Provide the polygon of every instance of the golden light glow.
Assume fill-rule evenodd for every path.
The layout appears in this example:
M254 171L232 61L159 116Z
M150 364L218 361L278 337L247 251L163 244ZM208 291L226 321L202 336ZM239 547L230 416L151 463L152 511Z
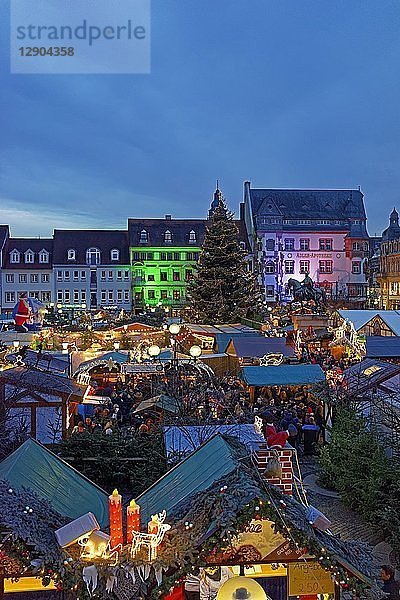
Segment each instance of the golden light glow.
M49 590L54 590L57 588L52 580L48 586L43 586L41 578L31 577L22 577L16 581L6 578L4 580L4 593L23 592L27 592Z

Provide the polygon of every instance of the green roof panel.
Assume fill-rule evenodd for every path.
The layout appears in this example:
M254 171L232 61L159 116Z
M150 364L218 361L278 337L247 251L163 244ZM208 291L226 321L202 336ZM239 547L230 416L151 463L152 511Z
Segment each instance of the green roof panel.
M108 526L108 496L104 491L35 440L29 438L15 451L0 463L0 480L8 481L13 488L20 489L24 487L29 488L41 498L47 500L56 512L73 520L90 511L94 513L101 527Z
M173 514L175 508L184 501L198 493L207 489L222 477L229 474L237 467L238 463L233 450L228 441L218 433L184 460L168 472L136 499L141 508L142 523L148 522L152 514L161 512L165 509L167 513L167 520L169 515Z

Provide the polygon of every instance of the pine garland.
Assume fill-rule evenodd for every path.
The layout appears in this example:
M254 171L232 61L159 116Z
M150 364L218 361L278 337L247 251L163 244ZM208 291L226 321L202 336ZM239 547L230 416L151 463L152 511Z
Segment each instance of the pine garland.
M237 470L223 478L210 489L194 496L186 503L180 505L174 516L175 523L160 548L157 560L153 563L146 591L155 598L180 584L192 569L207 565L211 561L217 562L233 548L234 539L238 533L243 532L253 519L266 519L274 523L274 529L290 542L292 548L316 557L322 567L331 572L333 578L343 590L352 590L356 596L363 595L367 586L348 573L340 563L337 556L344 556L350 563L359 562L357 569L367 573L368 558L360 544L346 544L329 535L317 532L307 520L304 508L292 498L282 495L279 490L258 480L250 468L243 464ZM42 577L45 586L54 581L58 589L73 591L81 600L88 596L81 572L86 565L95 564L99 575L99 585L91 597L102 599L111 597L106 591L106 583L110 576L127 572L136 572L147 563L140 558L131 559L128 545L123 548L117 568L100 561L87 562L73 555L73 551L58 548L53 531L68 521L56 513L47 502L41 500L29 490L13 491L6 482L0 482L0 498L5 508L0 517L0 521L11 534L3 547L6 555L17 559L25 572L29 571ZM162 569L165 573L161 585L157 586L155 574Z

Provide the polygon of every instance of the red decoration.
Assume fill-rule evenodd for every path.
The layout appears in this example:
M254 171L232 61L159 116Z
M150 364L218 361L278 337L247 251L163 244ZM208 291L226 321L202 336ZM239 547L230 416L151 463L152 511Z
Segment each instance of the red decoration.
M116 548L119 544L123 545L122 513L122 497L118 494L118 490L116 488L109 497L110 530L111 542L111 548Z

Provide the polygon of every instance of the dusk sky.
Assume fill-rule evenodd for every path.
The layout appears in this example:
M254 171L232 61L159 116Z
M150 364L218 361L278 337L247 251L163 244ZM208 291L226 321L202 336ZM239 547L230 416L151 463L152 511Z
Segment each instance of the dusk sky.
M50 235L53 228L125 227L128 217L159 217L171 212L174 217L205 217L217 177L231 208L237 210L243 195L243 180L251 180L253 187L356 188L359 184L365 195L370 234L380 233L394 204L400 209L400 12L399 1L355 0L152 0L152 70L150 75L10 75L9 66L7 1L0 4L1 33L0 94L0 222L11 224L13 236Z

